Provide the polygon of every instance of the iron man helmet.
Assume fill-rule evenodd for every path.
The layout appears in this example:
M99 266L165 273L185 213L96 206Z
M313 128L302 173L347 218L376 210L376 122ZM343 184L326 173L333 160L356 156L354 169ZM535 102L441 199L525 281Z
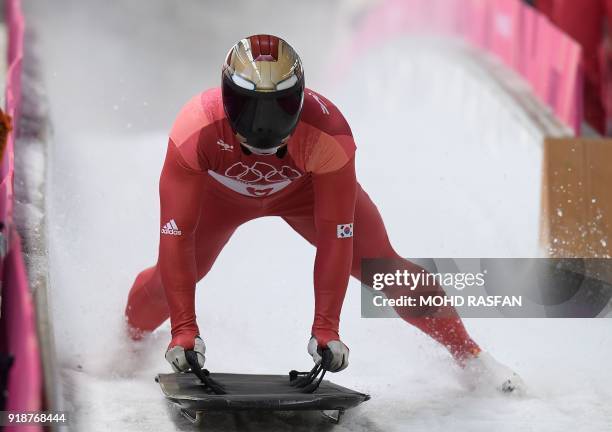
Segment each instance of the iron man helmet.
M244 147L249 151L260 154L273 154L285 145L286 141L295 129L298 123L303 104L304 92L304 74L301 60L293 48L284 40L272 35L255 35L241 40L232 47L223 66L222 75L222 95L225 112L233 131L237 134Z

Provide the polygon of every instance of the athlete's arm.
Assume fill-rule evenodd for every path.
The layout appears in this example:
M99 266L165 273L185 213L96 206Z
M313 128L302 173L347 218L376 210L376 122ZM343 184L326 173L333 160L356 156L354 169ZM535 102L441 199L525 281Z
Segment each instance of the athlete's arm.
M172 332L172 341L169 348L179 345L186 349L193 349L195 338L199 333L195 312L195 287L197 280L195 252L195 233L198 223L203 194L204 173L193 169L186 163L174 142L170 139L161 177L159 190L160 194L161 224L162 230L160 235L159 266L170 313ZM168 229L163 229L169 224Z
M315 216L317 250L314 268L315 312L312 334L316 339L320 347L326 347L328 342L334 340L339 340L339 318L346 291L351 269L353 249L353 243L352 232L347 232L343 238L339 232L339 226L353 224L357 185L353 156L344 166L334 171L322 174L313 173L313 181L315 200L314 216Z

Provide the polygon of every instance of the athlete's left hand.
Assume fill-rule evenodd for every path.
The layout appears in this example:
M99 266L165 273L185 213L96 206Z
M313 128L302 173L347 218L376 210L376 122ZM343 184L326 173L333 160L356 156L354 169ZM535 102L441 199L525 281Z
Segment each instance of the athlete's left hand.
M332 357L328 369L331 372L338 372L343 370L348 367L349 349L341 340L333 340L328 342L326 348L330 350ZM320 346L317 340L313 336L308 343L308 353L313 357L313 361L317 364L320 364L322 360L322 353L324 348Z

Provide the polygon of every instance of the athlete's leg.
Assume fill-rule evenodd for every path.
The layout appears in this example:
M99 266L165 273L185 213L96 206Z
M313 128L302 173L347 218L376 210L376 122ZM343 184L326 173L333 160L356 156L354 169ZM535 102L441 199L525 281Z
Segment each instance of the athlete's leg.
M196 234L196 258L198 273L198 280L202 279L211 268L219 254L237 227L248 220L257 216L257 208L230 195L226 195L210 183L206 190L205 206L202 210ZM143 332L151 332L161 325L169 316L169 311L159 269L157 265L145 270L138 275L130 291L125 312L131 336L137 338L141 336Z
M394 269L422 272L422 268L400 257L391 246L383 221L377 208L363 189L359 186L355 211L354 230L354 243L352 275L361 281L361 258L386 258L393 259ZM461 362L467 357L479 352L479 347L469 336L454 308L450 307L438 310L437 314L441 318L429 317L416 317L405 308L397 307L396 312L406 321L415 326L446 347L455 359ZM283 217L290 226L311 243L315 243L315 228L312 214L302 214ZM383 290L386 296L390 298L414 294L405 288ZM420 286L415 292L443 292L439 286Z
M169 315L168 308L162 286L160 273L157 265L146 269L138 274L133 284L128 296L125 314L130 334L132 338L136 339L141 337L144 332L149 332L154 330L166 320Z

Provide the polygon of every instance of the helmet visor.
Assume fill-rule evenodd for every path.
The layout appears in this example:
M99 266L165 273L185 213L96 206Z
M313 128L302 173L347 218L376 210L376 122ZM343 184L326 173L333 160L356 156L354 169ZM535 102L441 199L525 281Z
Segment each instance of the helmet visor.
M282 140L291 135L297 125L303 102L303 84L299 82L294 86L285 90L269 92L261 92L245 89L238 86L225 76L223 80L223 98L226 114L234 130L246 139L248 144L253 147L265 149L279 146Z

